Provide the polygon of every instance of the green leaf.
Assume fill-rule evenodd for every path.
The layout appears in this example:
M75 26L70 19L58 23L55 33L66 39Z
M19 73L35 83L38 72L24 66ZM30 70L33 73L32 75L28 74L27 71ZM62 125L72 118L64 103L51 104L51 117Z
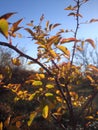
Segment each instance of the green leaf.
M48 105L45 105L42 112L42 116L46 119L47 118L49 113L49 109Z
M40 81L35 81L37 80L33 81L32 85L35 86L41 86L42 84L42 82Z
M35 111L31 113L30 116L28 123L27 121L28 126L31 126L32 123L37 114L37 112Z
M8 24L7 20L3 19L0 19L0 31L7 39L8 37Z

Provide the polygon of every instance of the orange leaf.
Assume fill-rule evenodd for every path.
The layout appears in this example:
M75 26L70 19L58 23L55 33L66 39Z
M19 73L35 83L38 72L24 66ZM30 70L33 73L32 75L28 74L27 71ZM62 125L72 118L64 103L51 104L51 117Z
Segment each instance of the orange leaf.
M95 48L95 44L93 40L91 39L86 39L85 42L87 42L91 44L93 48Z
M75 38L65 38L61 39L60 43L61 41L61 44L66 43L77 41L77 39Z

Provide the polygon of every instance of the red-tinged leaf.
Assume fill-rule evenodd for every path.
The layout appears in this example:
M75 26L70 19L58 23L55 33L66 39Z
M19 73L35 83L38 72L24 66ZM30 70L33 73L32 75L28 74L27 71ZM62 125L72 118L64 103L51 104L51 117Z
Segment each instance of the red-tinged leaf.
M10 12L12 13L7 13L1 16L0 17L1 20L3 18L7 20L9 18L13 15L17 13L15 12Z
M98 19L91 19L89 23L98 22Z
M87 42L91 44L93 48L95 48L95 44L93 40L91 39L86 39L85 42Z
M63 38L63 40L62 38L60 42L61 44L65 43L74 42L78 40L75 38Z
M70 57L70 52L66 47L58 45L57 48L63 52L63 53L69 57Z

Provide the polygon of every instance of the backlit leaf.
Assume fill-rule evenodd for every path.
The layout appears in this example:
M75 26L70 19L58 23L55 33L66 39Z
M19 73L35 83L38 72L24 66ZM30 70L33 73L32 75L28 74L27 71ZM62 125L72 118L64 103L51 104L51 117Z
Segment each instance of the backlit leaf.
M95 48L95 44L93 40L91 39L86 39L85 42L87 42L91 44L93 48Z
M49 109L48 105L45 105L42 111L42 116L46 119L47 118L49 113Z
M69 57L70 57L70 52L66 47L58 45L57 48L61 50L63 53Z
M49 52L52 58L56 58L57 56L56 52L53 50L49 50Z
M2 33L7 39L8 37L8 22L4 19L0 19L0 33Z

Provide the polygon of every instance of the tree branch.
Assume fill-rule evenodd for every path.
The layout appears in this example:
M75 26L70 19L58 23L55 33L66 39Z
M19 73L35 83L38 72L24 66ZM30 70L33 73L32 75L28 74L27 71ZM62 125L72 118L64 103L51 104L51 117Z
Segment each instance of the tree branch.
M10 43L2 42L0 40L0 45L3 46L5 46L13 50L19 54L21 54L19 55L33 61L34 62L44 69L50 76L53 76L52 72L51 72L41 63L36 59L26 54L21 51L15 46L8 44Z

